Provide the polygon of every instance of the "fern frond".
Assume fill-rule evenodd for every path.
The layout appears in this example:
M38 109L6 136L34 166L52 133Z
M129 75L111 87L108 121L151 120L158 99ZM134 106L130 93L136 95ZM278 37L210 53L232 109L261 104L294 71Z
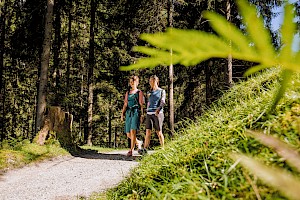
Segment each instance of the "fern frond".
M296 31L296 24L294 23L293 22L295 15L294 16L293 6L290 4L286 4L285 7L285 12L284 19L281 31L282 39L283 46L280 55L280 60L282 61L289 60L293 60L292 44L293 42L294 35Z
M248 54L255 54L254 49L255 48L249 48L251 41L237 28L231 23L228 22L225 18L220 15L216 13L206 11L203 16L211 21L210 22L210 23L212 27L216 32L218 34L232 44L232 48Z
M265 28L264 23L262 18L257 16L256 8L252 5L251 5L244 0L241 0L237 1L239 8L240 11L242 15L242 20L243 20L250 38L251 38L257 51L262 58L265 58L274 59L275 54L273 46L271 40L271 36L268 30Z

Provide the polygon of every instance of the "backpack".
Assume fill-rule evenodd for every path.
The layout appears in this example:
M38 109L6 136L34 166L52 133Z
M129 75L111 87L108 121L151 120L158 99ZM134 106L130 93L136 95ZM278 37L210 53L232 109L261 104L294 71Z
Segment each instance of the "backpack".
M137 91L137 96L135 96L135 103L138 107L139 108L140 107L139 100L139 94L140 90ZM128 101L130 89L129 91L128 89L127 93L128 93L127 97L127 101ZM134 107L131 108L129 108L127 105L127 109L132 109ZM135 107L137 106L133 106Z

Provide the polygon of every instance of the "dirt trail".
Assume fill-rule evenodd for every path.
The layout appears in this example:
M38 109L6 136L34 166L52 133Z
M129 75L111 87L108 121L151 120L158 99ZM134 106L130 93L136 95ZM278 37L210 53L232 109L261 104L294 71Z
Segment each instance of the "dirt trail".
M135 160L138 155L135 151L133 157L128 158L126 155L127 151L116 151L105 154L95 153L89 153L72 156L66 156L43 162L34 165L30 165L20 169L12 170L0 175L0 200L60 200L79 199L79 197L88 197L94 192L99 192L104 191L114 186L121 181L124 177L128 175L131 169L139 163Z

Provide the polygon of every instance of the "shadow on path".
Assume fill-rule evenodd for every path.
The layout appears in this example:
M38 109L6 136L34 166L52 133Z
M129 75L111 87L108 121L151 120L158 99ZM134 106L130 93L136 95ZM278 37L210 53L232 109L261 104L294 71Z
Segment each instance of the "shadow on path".
M76 151L69 151L71 155L75 157L79 157L89 159L95 159L112 160L116 160L133 161L138 160L142 158L143 157L136 152L134 152L133 156L128 157L127 154L126 156L128 150L112 151L113 152L101 153L97 152L99 151L93 150L86 150L78 147L77 149L76 147Z

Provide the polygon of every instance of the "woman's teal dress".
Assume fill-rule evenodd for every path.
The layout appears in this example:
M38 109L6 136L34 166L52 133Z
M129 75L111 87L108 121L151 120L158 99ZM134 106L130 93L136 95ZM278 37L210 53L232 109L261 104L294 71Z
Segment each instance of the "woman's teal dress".
M125 115L125 133L129 133L131 129L132 130L138 130L140 125L140 107L138 99L139 92L134 93L136 94L130 94L128 91L128 100L127 109Z

